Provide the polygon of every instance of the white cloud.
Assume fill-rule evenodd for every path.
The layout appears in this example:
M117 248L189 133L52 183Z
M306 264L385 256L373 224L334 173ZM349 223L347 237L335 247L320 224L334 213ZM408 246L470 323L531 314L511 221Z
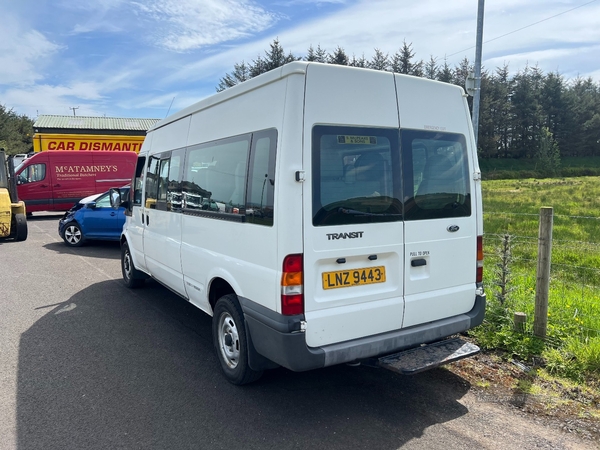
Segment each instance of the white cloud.
M9 89L3 93L2 97L7 105L19 105L19 114L25 114L33 117L38 114L68 114L70 107L79 107L78 112L79 115L84 115L86 110L90 109L93 102L103 98L94 83L86 83L82 82L67 86L62 85L54 86L43 84L32 87L28 89Z
M158 45L164 48L179 52L184 52L247 37L259 33L273 25L278 19L277 15L266 10L250 0L155 0L147 3L136 3L140 11L147 17L154 21L158 25L148 27L148 31Z
M19 27L19 22L10 17L4 16L3 21L3 35L0 41L0 85L29 85L43 78L42 74L45 67L51 60L55 53L59 51L61 47L49 41L46 37L36 30L24 30Z

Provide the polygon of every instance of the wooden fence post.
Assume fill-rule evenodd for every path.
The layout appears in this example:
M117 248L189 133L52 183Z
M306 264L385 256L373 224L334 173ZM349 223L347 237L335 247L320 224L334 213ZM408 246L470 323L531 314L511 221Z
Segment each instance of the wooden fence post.
M538 253L538 260L536 284L535 309L534 320L534 335L541 338L545 338L547 332L549 287L552 245L553 211L553 207L543 207L540 209L539 228Z

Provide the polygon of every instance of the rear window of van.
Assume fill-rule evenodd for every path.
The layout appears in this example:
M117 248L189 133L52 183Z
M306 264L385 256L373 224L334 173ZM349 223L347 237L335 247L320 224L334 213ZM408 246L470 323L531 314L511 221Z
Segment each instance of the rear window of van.
M313 226L321 226L386 222L470 216L471 212L470 182L465 137L459 134L417 130L327 126L314 126L312 140L312 182Z
M471 216L470 178L468 168L468 161L466 143L463 135L457 134L415 130L401 130L401 148L403 156L404 196L404 220L418 220L427 219Z
M313 226L319 226L385 222L402 220L402 214L400 164L398 150L398 129L392 129L324 126L314 126L313 131L312 147L313 197Z

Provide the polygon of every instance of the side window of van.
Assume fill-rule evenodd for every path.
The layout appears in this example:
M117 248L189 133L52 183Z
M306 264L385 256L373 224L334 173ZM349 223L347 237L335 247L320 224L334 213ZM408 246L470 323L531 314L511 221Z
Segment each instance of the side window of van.
M401 134L402 150L404 161L405 193L405 220L414 220L453 217L462 217L471 215L470 181L465 141L464 136L446 133L407 130L403 130Z
M248 193L246 205L246 216L247 222L252 223L269 226L273 225L274 211L275 165L277 134L277 130L268 130L259 132L253 134L250 162L250 168L248 178Z
M185 149L182 149L173 151L170 159L170 163L167 184L167 197L166 195L167 210L177 212L181 212L182 208L182 188L180 180L181 180L181 172L183 168L183 162L185 154Z
M398 221L402 220L401 174L398 150L398 129L392 129L321 126L315 126L313 130L312 145L313 226L323 226Z
M196 146L188 149L183 180L184 207L186 212L197 211L234 214L241 218L244 213L245 183L246 170L250 145L250 135L243 135Z
M45 179L46 171L46 164L34 164L29 166L20 173L18 177L18 184L25 184L33 182L41 181Z
M155 156L151 156L148 164L148 168L146 172L145 199L144 203L146 208L155 209L158 195L158 182L159 170L160 158Z
M130 190L131 200L131 206L140 206L142 203L142 194L144 175L144 170L145 162L146 158L142 156L138 158L135 175L132 181L132 189Z

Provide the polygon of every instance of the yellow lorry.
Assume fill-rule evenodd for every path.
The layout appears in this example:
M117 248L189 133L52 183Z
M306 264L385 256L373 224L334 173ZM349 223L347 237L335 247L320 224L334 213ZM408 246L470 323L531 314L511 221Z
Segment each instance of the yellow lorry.
M28 234L25 205L23 201L18 200L13 166L11 157L7 160L4 149L0 149L0 239L10 238L18 241L22 241L26 240Z

